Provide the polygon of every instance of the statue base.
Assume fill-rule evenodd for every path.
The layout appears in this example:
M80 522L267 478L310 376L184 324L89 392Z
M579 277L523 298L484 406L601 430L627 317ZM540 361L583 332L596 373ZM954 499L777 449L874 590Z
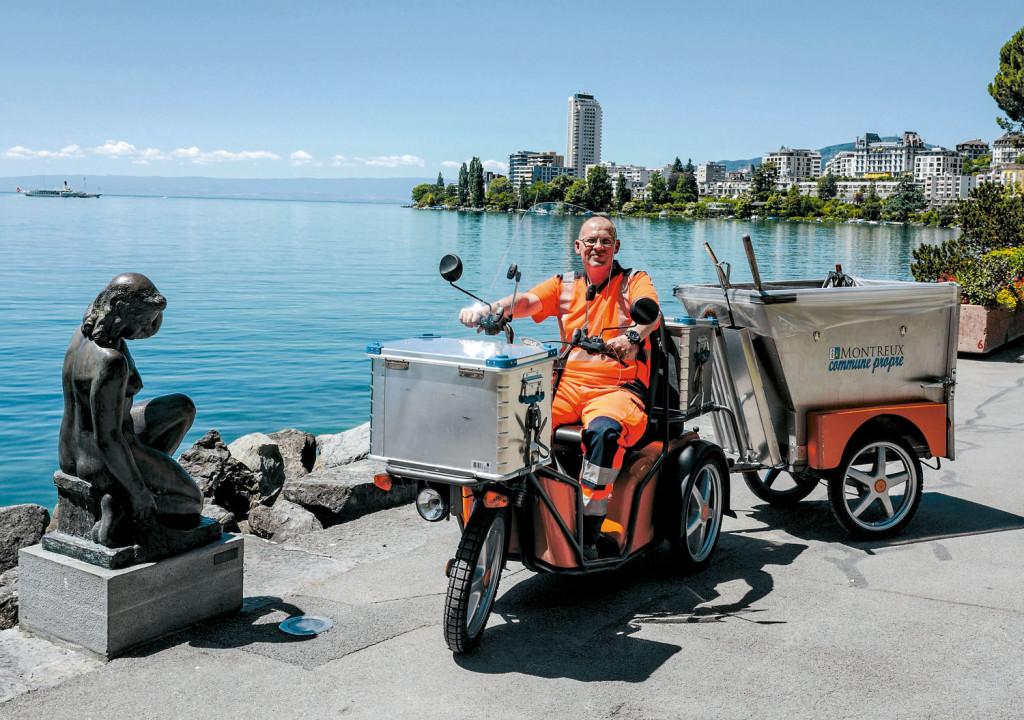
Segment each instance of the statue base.
M46 550L41 544L22 549L19 554L19 624L23 630L49 639L72 643L107 659L123 654L133 647L219 615L238 611L242 607L244 544L241 537L224 534L214 543L155 562L144 563L121 569L109 569Z
M92 529L101 516L99 496L91 484L77 477L58 471L54 475L54 482L58 490L58 530L43 537L42 544L44 549L108 569L119 569L138 563L150 562L188 551L215 541L221 537L222 527L218 521L200 516L197 526L186 528L174 528L163 525L158 520L134 533L137 542L116 547L109 547L92 541Z

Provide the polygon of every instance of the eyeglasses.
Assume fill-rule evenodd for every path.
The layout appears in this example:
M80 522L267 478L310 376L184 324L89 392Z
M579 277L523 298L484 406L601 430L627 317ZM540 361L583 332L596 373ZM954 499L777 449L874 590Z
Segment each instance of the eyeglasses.
M615 243L615 239L608 237L604 237L602 238L581 238L581 242L586 246L592 248L599 245L602 247L610 247Z

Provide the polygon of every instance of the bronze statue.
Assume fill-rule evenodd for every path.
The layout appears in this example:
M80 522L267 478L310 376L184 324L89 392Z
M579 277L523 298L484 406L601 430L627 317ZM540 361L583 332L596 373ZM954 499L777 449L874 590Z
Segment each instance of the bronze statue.
M178 393L135 403L134 398L144 385L125 341L149 338L160 329L166 300L146 276L136 273L124 273L113 278L90 305L66 352L62 375L65 406L59 441L59 465L63 472L89 483L99 502L98 517L90 532L92 541L108 547L133 544L142 528L154 525L185 530L199 525L204 496L191 476L171 457L195 419L195 406L187 396Z

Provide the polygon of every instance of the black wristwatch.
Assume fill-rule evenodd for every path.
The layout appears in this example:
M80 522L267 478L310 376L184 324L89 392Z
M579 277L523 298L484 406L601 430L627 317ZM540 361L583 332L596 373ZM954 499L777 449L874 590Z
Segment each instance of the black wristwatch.
M629 329L625 332L625 336L629 342L635 346L639 346L642 341L640 334L635 330Z

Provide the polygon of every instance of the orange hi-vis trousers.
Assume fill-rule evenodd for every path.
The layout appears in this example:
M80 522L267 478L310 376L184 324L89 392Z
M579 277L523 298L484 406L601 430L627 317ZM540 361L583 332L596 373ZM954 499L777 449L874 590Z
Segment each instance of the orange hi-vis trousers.
M604 517L615 479L621 469L626 448L636 443L644 434L648 419L640 399L632 392L620 386L610 386L606 384L591 385L581 382L577 378L563 377L552 403L552 418L553 426L583 422L584 428L582 435L583 464L580 476L584 501L584 515Z

